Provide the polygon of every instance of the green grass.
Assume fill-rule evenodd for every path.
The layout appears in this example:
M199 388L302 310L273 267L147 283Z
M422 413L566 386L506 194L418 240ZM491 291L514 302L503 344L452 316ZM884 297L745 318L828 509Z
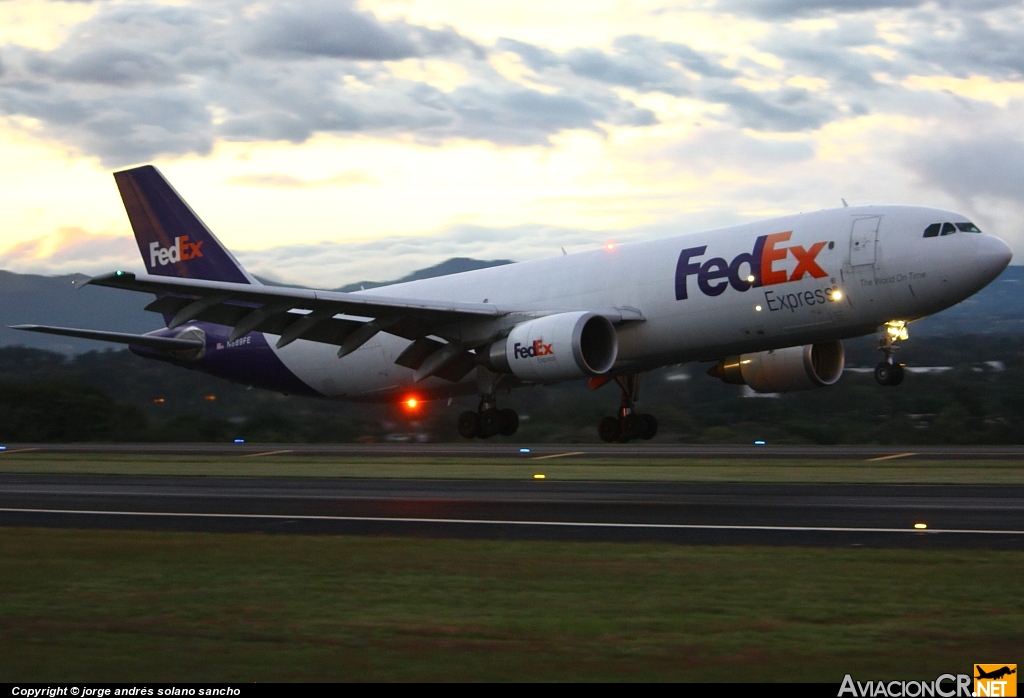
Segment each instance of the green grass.
M527 458L388 458L300 456L285 454L252 457L222 456L53 454L33 453L0 453L0 472L96 474L323 477L429 479L530 479L539 472L551 480L723 482L985 484L1024 484L1024 460L989 459L985 460L936 460L898 459L885 461L788 459L668 459L567 457L539 460Z
M0 528L0 681L72 681L563 680L809 680L839 682L848 671L856 678L934 678L942 672L967 673L974 662L1014 662L1024 646L1024 552L721 547L688 547L654 544L475 541L372 537L322 537Z

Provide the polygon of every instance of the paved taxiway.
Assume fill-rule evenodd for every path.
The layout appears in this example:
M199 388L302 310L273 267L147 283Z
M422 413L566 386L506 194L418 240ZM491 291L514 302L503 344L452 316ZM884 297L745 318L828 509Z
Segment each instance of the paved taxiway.
M681 459L735 459L758 458L779 459L856 460L895 458L939 460L985 459L990 460L1024 460L1023 446L814 446L653 444L641 441L624 444L601 444L545 445L515 444L497 440L444 444L387 443L383 444L281 444L180 443L160 444L143 443L113 444L99 443L53 444L5 443L0 453L81 454L105 455L264 456L287 455L317 457L399 458L538 458L543 457Z
M274 533L403 535L471 538L654 541L701 544L743 544L957 548L1024 549L1024 486L792 485L562 482L554 481L361 480L351 479L175 477L0 474L0 525ZM913 528L919 522L928 525L924 531Z

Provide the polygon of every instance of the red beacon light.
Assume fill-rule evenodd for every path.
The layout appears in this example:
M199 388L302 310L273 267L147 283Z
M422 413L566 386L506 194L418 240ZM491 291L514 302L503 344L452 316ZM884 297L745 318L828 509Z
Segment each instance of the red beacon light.
M408 412L415 412L420 408L421 402L419 398L413 395L409 395L402 399L400 403L403 409Z
M616 244L613 242L609 242L605 245L605 249L608 251L612 251L616 248Z

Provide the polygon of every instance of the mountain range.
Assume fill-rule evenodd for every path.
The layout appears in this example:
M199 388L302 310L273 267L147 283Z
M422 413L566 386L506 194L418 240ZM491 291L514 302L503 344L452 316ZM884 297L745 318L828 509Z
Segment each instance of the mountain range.
M104 343L11 330L8 325L27 323L45 324L138 333L157 329L163 325L160 316L141 310L149 301L148 296L92 286L78 289L71 283L77 279L85 279L85 275L43 276L0 271L0 346L20 345L71 354L111 346ZM947 336L979 334L1024 335L1024 266L1010 266L992 283L976 295L949 309L914 323L909 330L912 337ZM453 258L389 282L359 281L334 290L347 292L507 264L510 260L477 260L466 258Z

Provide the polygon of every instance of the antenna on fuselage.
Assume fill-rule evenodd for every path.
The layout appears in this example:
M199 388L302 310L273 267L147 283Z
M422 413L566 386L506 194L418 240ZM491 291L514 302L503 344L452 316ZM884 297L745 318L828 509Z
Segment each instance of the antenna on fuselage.
M567 255L568 254L564 246L562 246L561 249L563 256Z
M845 199L846 198L841 198L841 200L844 208L849 206Z

